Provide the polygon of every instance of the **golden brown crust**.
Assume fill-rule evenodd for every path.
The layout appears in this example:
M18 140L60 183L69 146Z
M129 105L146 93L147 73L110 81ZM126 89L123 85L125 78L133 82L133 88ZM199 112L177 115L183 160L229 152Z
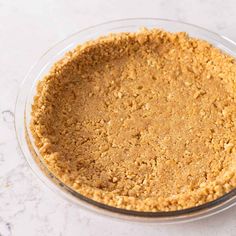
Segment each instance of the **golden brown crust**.
M234 59L204 41L188 37L184 32L174 34L155 29L131 33L123 33L100 38L79 46L54 65L49 74L38 84L37 91L32 108L31 130L38 148L48 168L67 185L82 194L97 201L117 207L141 211L169 211L196 206L214 200L236 187L236 107L235 90L236 64Z

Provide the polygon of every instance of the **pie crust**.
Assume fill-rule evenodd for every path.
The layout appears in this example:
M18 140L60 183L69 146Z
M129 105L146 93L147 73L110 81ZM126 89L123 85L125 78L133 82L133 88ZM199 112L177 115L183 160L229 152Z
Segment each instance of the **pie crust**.
M112 34L81 45L65 55L38 84L32 107L31 122L30 126L35 143L48 169L64 183L81 194L96 201L116 207L139 211L172 211L197 206L218 198L236 187L236 68L235 60L205 41L189 37L186 33L171 33L156 29L143 29L135 33Z

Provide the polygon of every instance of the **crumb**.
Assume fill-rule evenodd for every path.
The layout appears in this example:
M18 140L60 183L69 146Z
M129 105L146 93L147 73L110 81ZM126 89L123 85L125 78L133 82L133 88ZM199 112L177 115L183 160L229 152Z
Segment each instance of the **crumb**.
M236 121L236 105L235 92L236 64L234 59L202 40L192 38L184 33L170 33L156 29L150 30L145 29L138 32L114 34L80 45L55 64L47 76L38 83L37 90L32 107L31 128L32 134L46 165L54 175L67 185L84 196L111 206L138 211L169 211L197 206L218 198L236 187Z

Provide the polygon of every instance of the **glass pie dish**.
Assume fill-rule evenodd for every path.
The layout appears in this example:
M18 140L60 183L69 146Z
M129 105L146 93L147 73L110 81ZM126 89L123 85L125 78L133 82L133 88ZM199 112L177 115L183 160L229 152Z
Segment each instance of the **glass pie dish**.
M95 201L80 194L62 182L54 175L49 170L44 164L37 148L35 145L29 126L31 115L31 107L36 90L37 82L46 75L54 63L63 57L66 52L71 50L77 46L77 45L110 33L127 32L134 32L143 27L150 28L160 28L172 32L187 32L190 36L205 40L230 55L236 58L236 43L224 37L199 27L184 23L170 20L141 18L142 19L127 19L109 22L88 28L78 32L59 43L45 53L37 63L33 67L28 74L23 82L20 90L18 96L15 109L15 127L18 141L24 156L32 169L42 181L58 194L63 196L68 200L78 205L105 215L122 219L129 220L147 222L165 223L172 222L182 222L205 217L219 212L228 208L236 203L236 189L215 200L199 206L181 210L165 212L149 212L135 211L112 207Z

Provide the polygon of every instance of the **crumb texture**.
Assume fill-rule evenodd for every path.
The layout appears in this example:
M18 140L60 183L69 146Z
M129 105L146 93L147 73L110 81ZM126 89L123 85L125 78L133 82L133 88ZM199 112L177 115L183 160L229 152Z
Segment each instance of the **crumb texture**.
M46 165L61 181L83 195L97 201L116 207L140 211L172 211L197 206L216 199L236 187L236 99L235 95L236 61L205 41L192 38L184 33L169 33L158 29L144 30L134 33L123 33L106 36L79 46L54 65L50 72L38 83L37 90L32 107L32 114L30 127L37 147L38 147Z

